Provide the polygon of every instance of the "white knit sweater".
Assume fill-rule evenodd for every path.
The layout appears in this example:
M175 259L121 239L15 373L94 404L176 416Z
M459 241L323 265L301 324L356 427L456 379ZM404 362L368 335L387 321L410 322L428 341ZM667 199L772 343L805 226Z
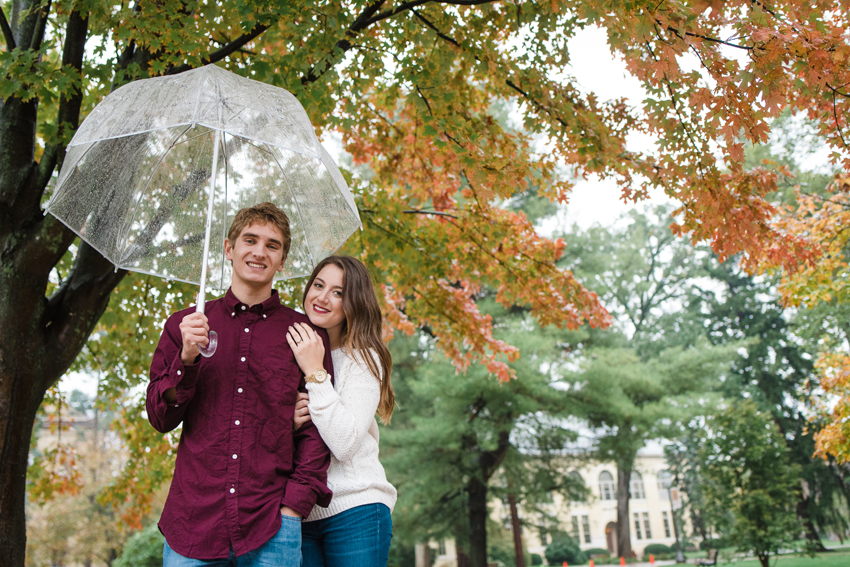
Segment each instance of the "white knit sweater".
M333 491L333 498L327 509L315 505L306 522L329 517L354 507L366 504L383 503L392 511L397 497L396 489L388 482L383 468L378 459L379 445L379 432L375 416L380 399L380 383L359 356L353 358L342 348L332 351L334 374L334 385L328 380L320 384L307 382L311 418L331 452L331 462L328 471L328 487ZM373 350L369 352L377 360L377 353Z

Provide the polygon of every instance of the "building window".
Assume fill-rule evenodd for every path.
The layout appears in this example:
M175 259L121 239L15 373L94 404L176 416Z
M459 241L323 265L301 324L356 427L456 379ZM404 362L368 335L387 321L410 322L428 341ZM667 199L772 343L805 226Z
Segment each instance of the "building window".
M602 471L599 476L599 480L600 496L601 500L614 500L616 497L616 489L614 479L610 472L606 471Z
M664 501L669 501L669 492L668 487L671 486L672 480L672 476L670 472L666 470L658 472L657 479L657 483L659 498Z
M636 471L631 472L629 488L630 492L630 497L633 499L645 499L644 487L641 474Z
M571 518L571 529L572 527L571 536L578 544L580 541L579 526L578 517L573 515Z
M643 539L642 536L640 521L640 518L638 513L634 513L633 515L634 519L634 524L636 535L636 539L639 540Z
M589 523L589 519L587 515L582 515L582 526L584 538L584 543L591 543L590 527Z
M445 540L440 540L438 543L438 555L446 555L446 547Z
M547 531L544 529L540 529L540 540L542 545L546 545L550 542L548 542L548 538Z
M646 539L652 539L651 531L650 526L649 516L648 512L642 512L644 527L644 531Z
M670 525L668 515L666 511L662 511L663 524L664 524L665 537L670 538L671 536Z

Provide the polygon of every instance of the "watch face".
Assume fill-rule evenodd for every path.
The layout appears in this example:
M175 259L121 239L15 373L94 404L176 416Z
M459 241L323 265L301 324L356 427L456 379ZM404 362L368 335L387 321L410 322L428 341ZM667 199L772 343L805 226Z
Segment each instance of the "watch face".
M319 369L312 374L305 377L305 381L309 382L318 383L322 383L327 379L328 375L327 371L323 369Z

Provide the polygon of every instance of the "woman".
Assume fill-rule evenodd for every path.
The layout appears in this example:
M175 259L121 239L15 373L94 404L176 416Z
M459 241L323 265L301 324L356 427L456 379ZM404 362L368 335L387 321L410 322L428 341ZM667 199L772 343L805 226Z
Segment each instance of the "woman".
M391 512L396 500L396 490L387 480L378 458L378 429L375 414L388 424L394 407L394 394L390 384L391 356L381 338L382 316L369 272L359 260L344 256L330 256L316 266L304 290L303 307L312 324L327 330L335 370L334 383L321 371L324 352L322 341L308 325L296 324L289 328L287 340L306 379L309 397L301 393L296 407L295 422L296 429L309 419L313 421L331 451L331 462L328 472L328 485L335 495L328 508L316 507L302 525L303 566L352 567L386 566L392 531Z

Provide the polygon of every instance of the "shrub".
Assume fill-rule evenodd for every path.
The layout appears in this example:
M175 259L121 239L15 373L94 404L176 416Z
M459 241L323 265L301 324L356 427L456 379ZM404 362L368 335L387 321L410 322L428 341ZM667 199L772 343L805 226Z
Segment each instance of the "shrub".
M584 552L580 548L578 543L571 537L565 534L559 534L554 538L552 543L545 549L545 556L549 565L560 565L565 561L569 564L574 565L586 563L588 559Z
M113 567L162 567L164 538L155 524L136 533L128 539L120 556L112 563Z
M593 559L596 565L619 565L619 557L601 557L597 559ZM639 562L639 559L635 557L626 557L625 560L626 564L636 563Z
M543 565L543 558L539 554L533 553L530 556L530 563L532 566L536 566Z
M648 555L651 554L655 555L666 554L670 553L671 549L667 546L663 544L657 543L646 545L644 551L644 555Z
M513 549L496 545L489 547L487 554L489 563L496 563L503 567L514 567L516 563Z
M602 548L592 548L584 551L584 553L589 557L610 556L610 552L606 549Z
M727 546L723 538L710 538L702 541L699 545L699 549L701 550L720 549Z

